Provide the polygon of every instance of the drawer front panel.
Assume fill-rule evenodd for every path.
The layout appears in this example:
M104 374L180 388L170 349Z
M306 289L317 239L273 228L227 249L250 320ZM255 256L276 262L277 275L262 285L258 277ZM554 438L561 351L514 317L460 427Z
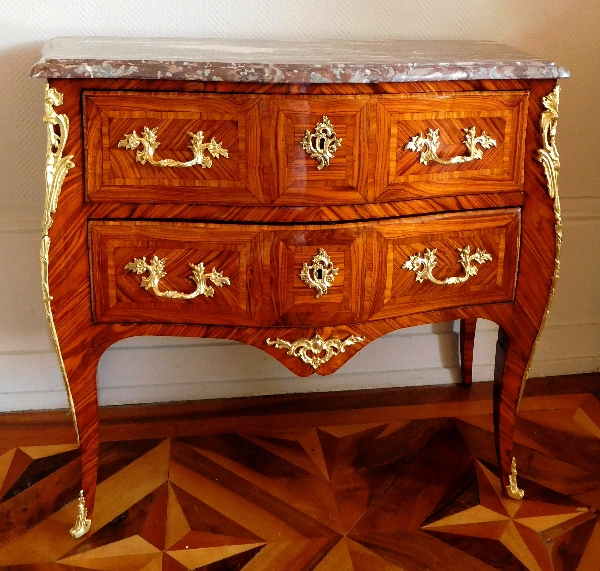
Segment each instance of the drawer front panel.
M187 94L183 93L95 92L84 92L86 190L88 200L115 202L303 206L319 204L355 204L481 193L512 192L522 190L525 123L528 99L527 92L483 92L436 94L349 96L304 96ZM221 150L207 146L214 139ZM324 147L330 150L323 164Z
M89 230L93 293L93 314L95 322L149 322L258 325L262 304L261 232L255 229L237 229L233 232L225 226L151 222L89 221ZM143 288L154 277L159 277L153 287ZM185 295L198 294L190 299L178 298L181 293ZM212 274L213 267L222 277ZM198 266L204 264L203 273ZM162 268L156 266L162 261Z
M260 154L260 116L261 98L253 95L233 96L219 96L177 93L85 92L84 99L87 197L92 201L251 204L261 203L263 196L259 170ZM207 148L192 149L193 136L202 131L202 144L206 146L213 138L226 151L226 155ZM153 136L158 144L150 159L140 156ZM164 166L150 163L168 160L178 161L178 166ZM134 132L137 136L134 149L124 143ZM195 159L200 164L181 166Z
M272 326L331 326L395 317L412 313L467 305L512 301L514 294L519 248L520 214L519 208L356 223L289 226L113 221L89 221L93 291L94 320L98 322L153 322Z
M271 245L270 257L273 288L271 296L274 320L273 325L297 326L342 324L360 321L364 318L364 301L368 285L366 269L369 262L368 246L371 242L369 224L345 225L312 226L273 231L268 239ZM321 251L331 261L327 266L331 282L324 292L310 282L324 283L323 269L319 272L319 255Z
M409 218L375 228L374 244L377 255L373 272L378 277L373 297L372 319L384 319L412 313L469 305L510 301L514 299L518 261L520 230L520 209L506 209L493 212L477 212Z
M521 92L481 92L456 94L410 95L378 98L377 106L378 128L376 170L375 174L376 200L385 201L447 195L521 190L523 178L523 158L528 94ZM433 150L440 163L426 153ZM468 146L469 138L476 141L470 151ZM456 161L451 164L441 164L449 161Z
M289 96L284 98L270 97L270 131L268 145L271 149L270 164L273 170L272 181L272 201L278 205L311 205L322 202L331 204L364 203L367 199L368 157L368 144L370 99L366 96L345 97L335 96ZM340 144L336 146L329 163L321 167L319 159L314 157L301 145L307 134L317 135L318 125L324 123L324 118L328 119ZM319 146L314 136L311 145Z

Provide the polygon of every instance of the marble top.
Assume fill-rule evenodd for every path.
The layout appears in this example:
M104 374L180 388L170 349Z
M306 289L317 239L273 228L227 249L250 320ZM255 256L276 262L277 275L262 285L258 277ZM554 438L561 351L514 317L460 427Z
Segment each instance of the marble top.
M499 79L537 79L569 77L569 72L552 61L531 56L511 47L491 42L438 40L432 41L399 40L395 41L288 41L156 38L66 37L57 37L44 44L41 60L33 67L31 74L36 77L63 78L127 78L278 83L359 83Z

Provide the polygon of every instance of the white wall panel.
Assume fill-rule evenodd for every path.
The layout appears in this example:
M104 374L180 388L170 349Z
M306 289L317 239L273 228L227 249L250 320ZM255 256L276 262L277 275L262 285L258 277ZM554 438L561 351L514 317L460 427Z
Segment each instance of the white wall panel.
M562 82L558 141L562 166L559 184L564 212L564 237L561 276L554 305L533 364L532 375L576 373L600 369L600 185L593 141L600 128L597 97L600 92L600 2L596 0L464 0L460 2L377 0L333 0L329 2L278 0L138 0L134 1L0 0L0 264L0 410L66 407L66 398L46 325L41 298L38 249L40 221L43 207L45 135L42 123L43 81L29 78L29 68L37 60L42 43L56 35L95 35L246 38L484 39L498 41L556 61L571 70L572 78ZM177 339L132 339L116 345L102 358L99 375L100 397L103 404L258 394L454 382L458 379L457 335L451 324L422 327L391 334L369 345L337 373L329 377L297 378L261 351L235 343ZM475 350L474 380L492 379L496 326L480 321Z

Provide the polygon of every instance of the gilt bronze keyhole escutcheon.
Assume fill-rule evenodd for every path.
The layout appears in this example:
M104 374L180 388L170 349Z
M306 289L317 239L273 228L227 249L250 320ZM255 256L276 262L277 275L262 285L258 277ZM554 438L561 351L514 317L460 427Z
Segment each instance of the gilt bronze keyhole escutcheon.
M314 134L307 130L303 139L300 144L310 157L318 160L320 162L316 169L320 170L329 165L330 159L334 158L334 154L342 144L342 138L338 139L333 125L327 116L323 116L323 121L319 123L315 126Z
M339 271L339 268L334 267L328 254L323 248L319 248L319 253L314 257L311 265L304 263L301 271L299 275L302 280L310 287L317 290L316 299L327 293L328 287L332 285Z

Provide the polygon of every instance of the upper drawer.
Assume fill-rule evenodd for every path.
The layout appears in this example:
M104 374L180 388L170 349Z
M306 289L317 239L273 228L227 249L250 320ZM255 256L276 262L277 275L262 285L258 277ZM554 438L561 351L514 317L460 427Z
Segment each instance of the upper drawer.
M377 99L377 125L375 191L377 201L387 201L463 194L520 190L522 186L524 148L528 94L524 92L470 92L460 93L383 96Z
M259 171L261 98L253 95L221 95L174 93L104 92L84 92L83 99L85 124L86 186L88 199L95 201L134 202L178 202L191 203L254 204L262 202L262 190ZM209 146L213 139L218 145Z
M92 201L246 205L311 206L318 204L355 204L491 192L512 192L522 188L524 145L528 94L524 92L487 92L341 96L194 94L185 93L93 92L84 92L86 172L87 198Z

